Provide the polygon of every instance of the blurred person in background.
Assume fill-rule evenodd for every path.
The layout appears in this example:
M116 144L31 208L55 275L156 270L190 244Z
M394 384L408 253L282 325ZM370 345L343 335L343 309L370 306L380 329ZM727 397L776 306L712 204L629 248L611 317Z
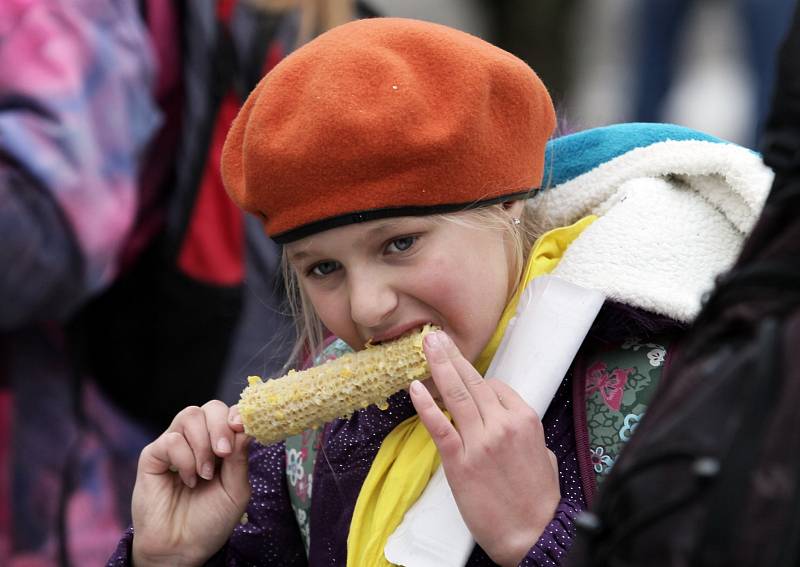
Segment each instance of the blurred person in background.
M138 455L169 408L138 403L154 387L180 397L185 382L201 384L223 400L235 400L248 372L269 376L279 371L292 337L287 338L277 245L264 238L260 225L230 206L218 180L221 143L242 100L260 77L297 44L355 15L350 0L198 0L192 1L136 0L4 0L0 7L0 249L0 565L102 565L130 518L129 501ZM214 297L192 321L196 329L170 327L174 310L180 313ZM204 333L217 340L214 352L204 352Z
M634 59L633 75L634 121L657 122L663 119L664 104L673 84L690 14L700 4L692 0L643 0L632 5L633 15L632 21L636 36L632 51ZM754 105L748 138L742 141L752 147L757 147L757 140L769 104L778 46L788 26L794 4L794 0L724 0L726 7L735 11L738 16L746 64L750 70L754 89Z
M491 15L493 32L490 40L498 46L518 56L534 68L548 87L558 109L571 85L573 35L571 31L573 18L577 2L573 0L539 0L535 2L524 0L490 0L484 2L486 9Z
M138 197L138 175L144 151L160 125L160 116L155 97L156 64L136 2L38 1L11 0L0 3L0 242L0 500L0 565L42 565L67 564L67 542L56 537L68 524L78 526L70 545L88 550L109 537L117 524L113 465L104 455L97 439L82 437L75 411L77 400L61 325L84 301L110 284L119 268L119 255L134 224ZM105 404L97 404L98 421L115 439L125 435L135 446L146 441L144 433L115 419L113 410ZM74 498L68 503L62 497L66 485L75 485ZM80 555L87 566L92 555ZM75 451L82 438L80 457Z
M607 478L590 514L584 516L569 566L647 565L651 567L682 565L709 566L797 565L800 554L800 533L797 529L800 463L796 450L800 428L800 357L796 348L800 339L800 191L800 9L796 9L778 56L772 103L765 122L761 146L764 161L775 173L769 196L734 265L718 277L696 320L683 338L663 378L663 385L633 438Z

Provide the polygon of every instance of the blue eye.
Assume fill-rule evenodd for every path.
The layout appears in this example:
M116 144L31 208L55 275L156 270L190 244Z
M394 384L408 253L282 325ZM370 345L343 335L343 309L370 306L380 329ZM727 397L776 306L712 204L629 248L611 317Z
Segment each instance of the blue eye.
M325 261L314 265L311 269L310 273L316 276L323 277L328 275L334 272L339 268L339 263L334 261Z
M386 250L389 252L402 252L406 251L412 247L417 240L417 236L408 236L392 240L388 245Z

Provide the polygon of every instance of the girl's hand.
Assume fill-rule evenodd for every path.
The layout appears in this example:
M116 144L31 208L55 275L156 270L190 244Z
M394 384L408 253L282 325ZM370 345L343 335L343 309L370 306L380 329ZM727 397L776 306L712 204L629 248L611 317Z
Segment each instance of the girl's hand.
M136 483L133 491L132 512L134 529L133 562L138 567L146 565L201 565L223 546L244 513L250 494L247 471L247 446L250 438L245 435L236 405L229 408L221 401L211 401L201 407L188 407L178 414L166 432L143 450L139 460Z
M560 493L556 457L545 445L542 425L538 416L511 387L497 380L485 380L461 354L456 346L445 333L438 331L425 337L425 352L436 387L456 426L451 423L421 382L414 382L410 390L412 401L422 421L430 433L439 451L444 471L462 516L476 541L497 564L504 565L517 565L536 542L552 518L560 500Z

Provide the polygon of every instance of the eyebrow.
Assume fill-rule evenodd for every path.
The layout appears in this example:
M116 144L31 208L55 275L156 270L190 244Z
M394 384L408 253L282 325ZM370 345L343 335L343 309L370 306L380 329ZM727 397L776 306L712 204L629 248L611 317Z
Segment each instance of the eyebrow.
M297 252L289 254L289 260L292 262L298 261L310 256L310 253L301 250Z
M378 237L386 233L391 232L397 229L397 225L401 223L397 220L388 220L372 228L367 231L366 238L371 238ZM315 254L304 250L300 250L289 254L289 260L293 262L299 261Z
M397 226L401 222L397 220L388 220L383 223L368 230L367 235L372 236L381 235L385 233L390 232L397 230Z

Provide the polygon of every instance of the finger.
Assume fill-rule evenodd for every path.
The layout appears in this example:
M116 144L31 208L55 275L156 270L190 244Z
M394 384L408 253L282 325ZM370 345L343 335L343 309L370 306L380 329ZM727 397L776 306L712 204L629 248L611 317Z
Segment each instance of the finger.
M243 422L241 416L239 412L238 405L234 405L229 408L228 417L228 423L230 428L235 432L244 432L244 427Z
M192 488L197 484L195 455L184 436L177 432L167 431L142 451L138 467L140 475L161 475L173 471L178 473L184 484Z
M535 412L521 396L509 385L499 380L493 378L486 380L486 384L496 398L501 404L506 409L513 412L532 412L535 416Z
M446 333L442 333L441 342L452 364L466 386L473 400L485 422L492 412L502 410L497 394L487 384L483 377L475 368L462 354L455 343L449 337Z
M425 336L423 342L426 356L432 377L446 407L450 413L460 434L464 437L469 437L479 435L483 427L483 421L477 406L459 373L453 364L446 346L445 334L439 330Z
M423 380L422 379L422 383L437 403L438 405L441 401L441 395L437 388L435 383L432 378L427 378Z
M545 443L544 430L541 420L536 411L509 385L496 379L488 379L487 384L495 391L499 401L508 413L509 416L513 416L514 420L522 419L531 432L535 434L537 441L543 448Z
M463 445L461 437L446 415L441 410L425 386L421 382L414 380L409 389L412 402L423 424L430 434L440 453L444 459L460 454L463 450Z
M203 405L202 408L204 413L212 450L216 456L223 458L231 454L233 448L234 432L229 425L229 409L226 404L218 400L213 400Z
M181 411L175 419L170 430L183 434L194 454L198 475L207 480L213 478L215 466L215 456L212 450L210 435L205 412L202 407L190 406Z
M250 492L250 486L248 480L248 471L249 445L252 438L241 432L234 435L232 453L224 459L219 473L221 483L233 501L240 505L244 505L249 500Z

